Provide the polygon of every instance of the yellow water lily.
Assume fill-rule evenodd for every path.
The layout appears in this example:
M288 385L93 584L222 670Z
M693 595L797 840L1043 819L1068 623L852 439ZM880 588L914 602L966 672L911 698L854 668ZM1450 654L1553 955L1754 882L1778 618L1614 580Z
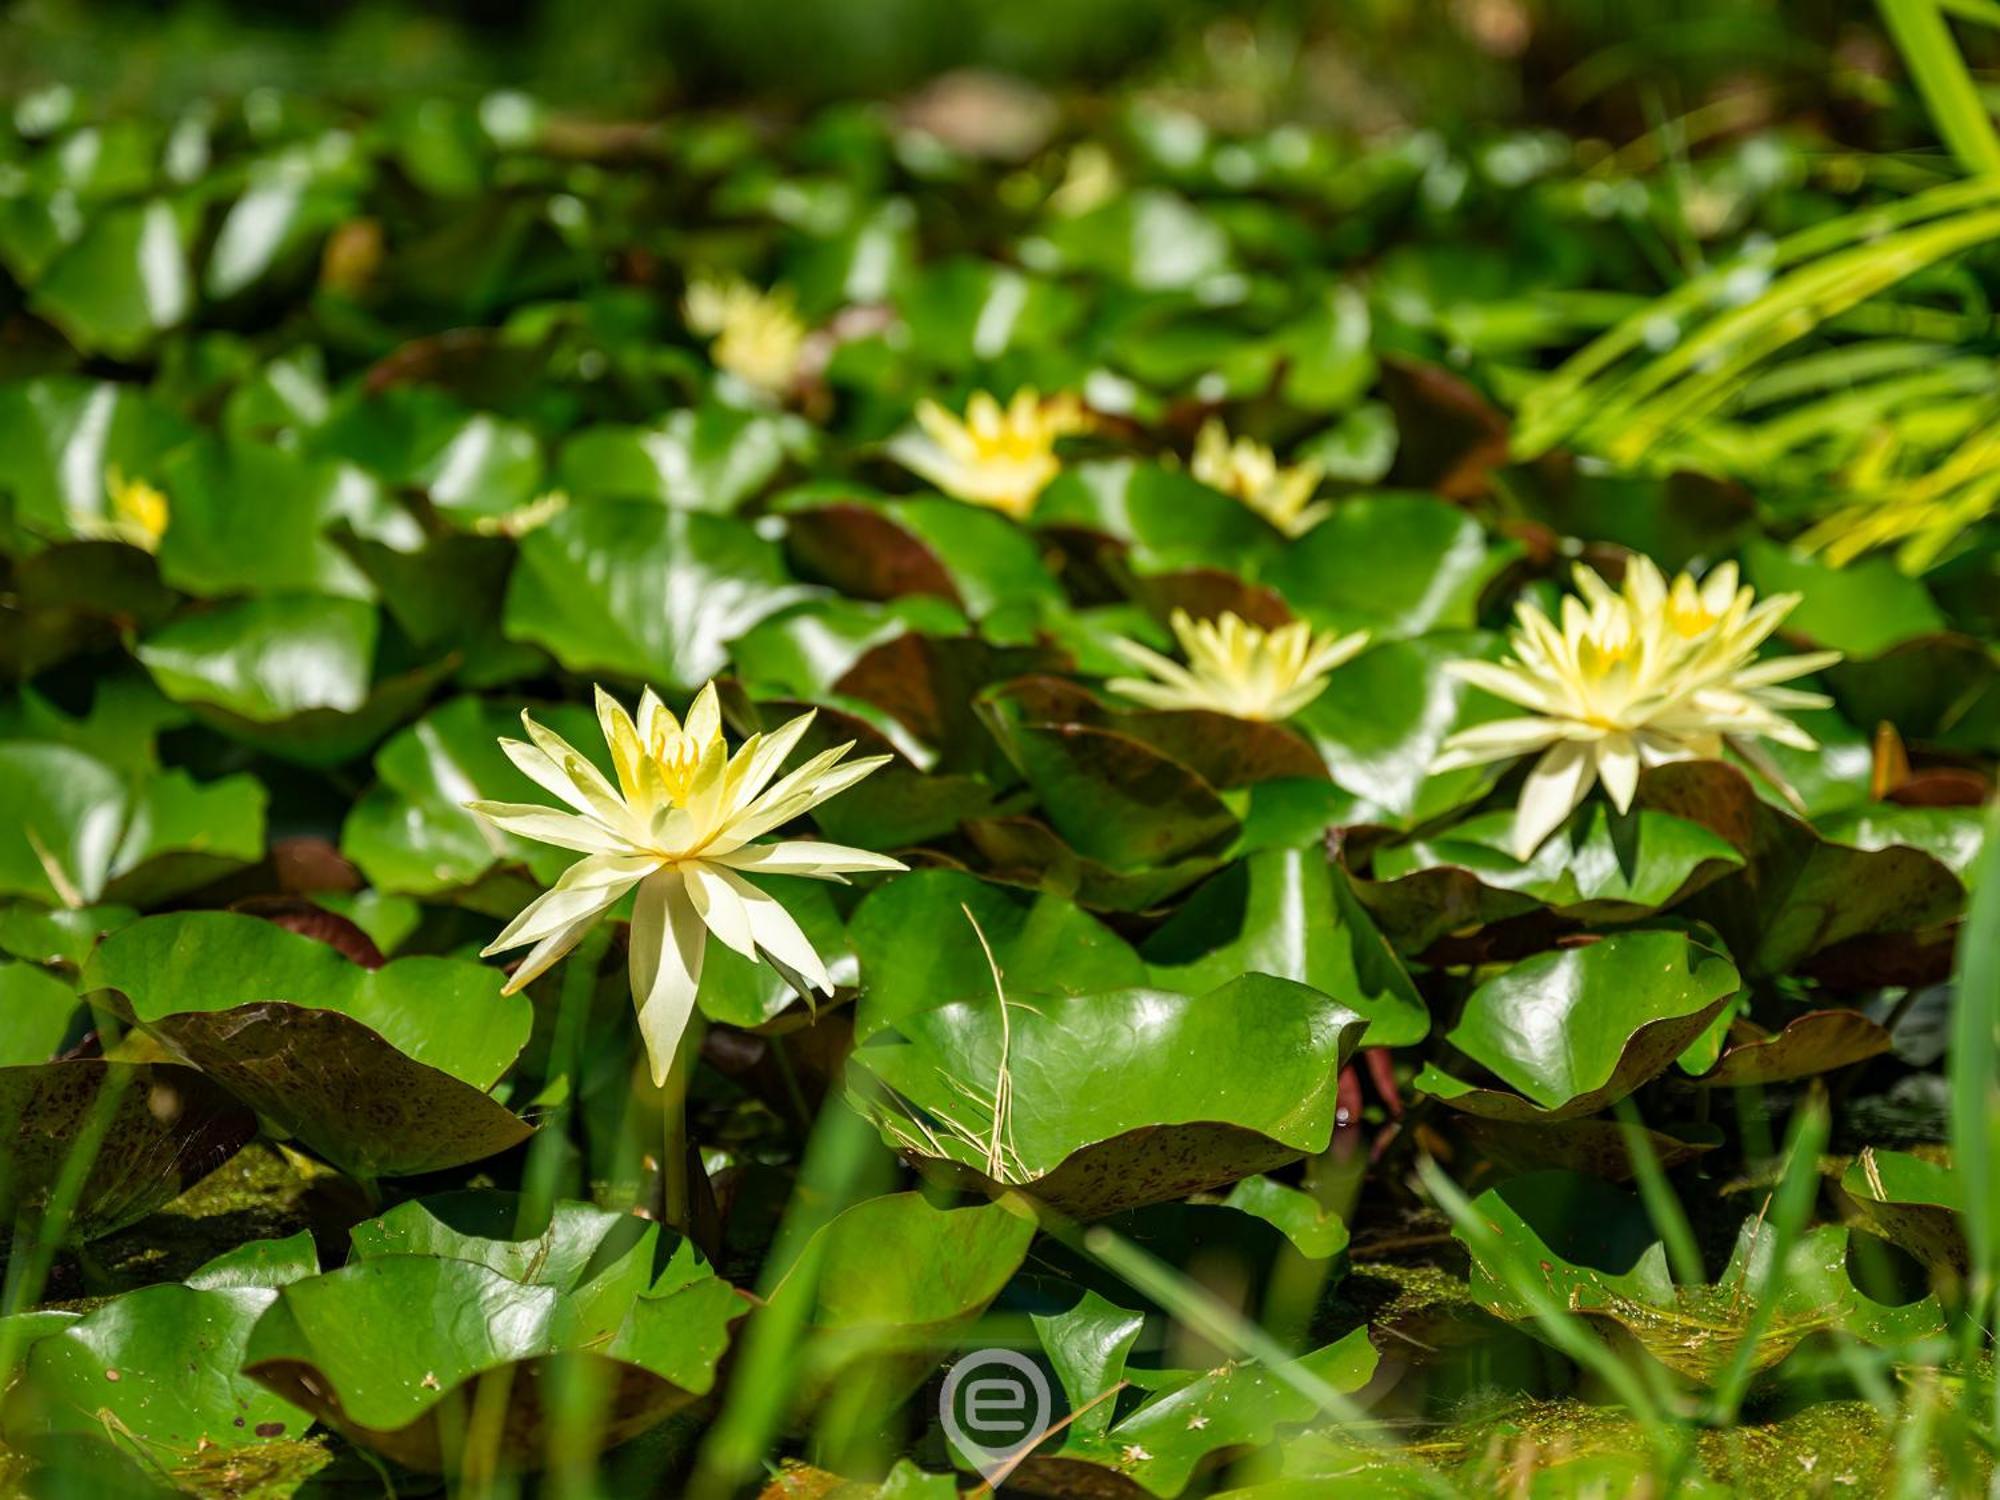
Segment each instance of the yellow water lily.
M790 290L761 291L739 277L698 277L691 283L683 302L683 317L692 332L711 339L710 354L716 366L756 389L772 395L781 394L794 383L809 329L797 313Z
M1230 611L1213 620L1195 620L1185 610L1175 609L1169 623L1187 659L1185 666L1132 640L1116 640L1116 649L1137 667L1149 674L1150 680L1119 678L1108 683L1113 690L1148 707L1176 710L1206 710L1248 720L1281 721L1297 713L1323 692L1330 672L1359 653L1368 644L1368 632L1315 634L1308 623L1299 620L1267 632Z
M171 520L171 507L167 497L159 488L140 478L129 478L116 466L106 470L105 486L109 507L105 513L74 518L73 527L81 536L121 541L149 552L155 552Z
M1498 663L1474 660L1450 663L1452 675L1531 711L1530 715L1480 724L1449 737L1431 768L1444 771L1542 752L1520 795L1513 833L1514 854L1526 860L1601 781L1619 811L1628 809L1642 768L1687 759L1714 759L1733 749L1797 804L1759 739L1811 751L1817 743L1784 712L1827 706L1828 698L1777 685L1839 661L1840 652L1826 651L1757 660L1757 650L1801 599L1794 593L1757 602L1732 563L1715 568L1701 584L1684 572L1669 586L1658 568L1644 557L1633 557L1618 591L1581 564L1574 570L1577 593L1562 600L1560 627L1532 602L1518 605L1508 660Z
M1323 466L1313 461L1287 467L1279 465L1271 448L1245 436L1232 440L1221 420L1211 417L1199 431L1190 467L1193 478L1240 501L1288 537L1303 536L1332 510L1329 502L1311 503L1323 475Z
M641 696L636 719L599 687L595 706L616 775L615 785L568 742L523 714L528 739L500 741L512 764L571 810L487 800L465 805L503 832L585 854L486 947L485 956L533 945L505 987L514 993L562 959L608 909L636 887L630 942L630 984L655 1083L663 1083L693 1009L709 933L753 962L761 955L811 989L831 994L833 986L821 958L784 906L748 879L746 872L840 880L849 872L903 870L901 862L876 853L813 840L755 841L873 773L888 757L844 759L852 743L821 752L781 778L776 773L814 720L808 712L769 734L752 734L731 756L723 732L715 687L711 682L698 693L683 724L649 687Z
M1059 438L1088 429L1089 418L1080 401L1069 393L1044 399L1034 389L1022 389L1005 407L989 392L974 393L962 420L932 400L919 401L915 413L918 430L904 433L891 443L890 451L903 464L954 498L1000 511L1018 520L1026 517L1043 491L1062 469L1054 448Z

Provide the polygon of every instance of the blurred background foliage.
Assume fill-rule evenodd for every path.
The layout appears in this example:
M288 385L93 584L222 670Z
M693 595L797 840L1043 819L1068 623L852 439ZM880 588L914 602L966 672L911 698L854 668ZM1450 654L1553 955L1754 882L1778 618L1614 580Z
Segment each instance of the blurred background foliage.
M1839 134L1875 116L1888 101L1880 80L1892 57L1869 7L1822 0L1080 0L1023 5L1014 0L620 0L467 0L438 5L227 3L130 5L28 0L0 19L0 90L19 100L57 83L85 91L111 108L173 107L198 97L270 87L373 101L419 91L438 96L532 83L538 98L598 113L744 103L790 112L834 100L900 93L954 68L988 68L1053 86L1094 87L1132 78L1202 95L1214 110L1293 117L1376 130L1419 119L1424 125L1553 123L1621 139L1728 95L1734 128L1803 110Z

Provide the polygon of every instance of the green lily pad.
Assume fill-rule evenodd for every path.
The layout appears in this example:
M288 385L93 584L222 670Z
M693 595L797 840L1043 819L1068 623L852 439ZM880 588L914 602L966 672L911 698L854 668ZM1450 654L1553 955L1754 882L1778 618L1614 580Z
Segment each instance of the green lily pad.
M159 334L183 321L194 306L194 285L187 249L190 225L187 210L162 199L111 209L97 216L78 240L47 266L32 293L36 311L60 327L78 348L128 358L145 350Z
M541 795L499 748L501 738L520 736L519 714L471 697L460 697L438 707L388 740L375 755L377 782L355 802L342 828L342 850L378 889L424 896L464 891L502 864L524 864L542 884L550 884L575 859L575 854L504 834L464 808L471 800L534 801ZM576 705L536 706L536 720L583 750L602 740L592 713Z
M1770 1034L1740 1019L1729 1029L1728 1042L1715 1066L1693 1081L1700 1087L1734 1087L1791 1082L1857 1063L1891 1050L1890 1033L1857 1010L1830 1009L1809 1012L1790 1019L1778 1033Z
M1489 634L1446 630L1413 639L1380 641L1339 669L1338 679L1295 718L1295 727L1316 746L1334 783L1363 800L1362 818L1398 826L1422 822L1477 799L1497 780L1500 768L1489 765L1432 775L1428 768L1446 738L1455 731L1506 714L1506 706L1472 690L1444 670L1450 660L1494 655L1499 641Z
M0 963L0 1067L30 1066L48 1061L61 1049L73 1026L81 1001L70 984L28 963Z
M1275 550L1282 538L1250 508L1201 484L1183 471L1126 459L1081 464L1065 469L1042 493L1032 518L1037 526L1091 531L1132 546L1134 558L1152 569L1226 562L1240 565Z
M98 900L154 902L194 889L258 859L263 854L266 790L250 775L226 776L204 785L179 770L127 775L82 749L23 740L0 744L0 891L78 907Z
M1230 1452L1273 1445L1282 1430L1324 1418L1316 1402L1277 1373L1254 1363L1231 1363L1207 1372L1142 1370L1126 1364L1143 1322L1140 1316L1117 1308L1091 1292L1068 1312L1032 1320L1071 1411L1084 1414L1064 1429L1059 1444L1041 1444L1017 1471L1023 1483L1036 1493L1172 1497L1183 1493L1193 1478ZM1348 1394L1358 1390L1373 1376L1378 1357L1365 1328L1292 1362L1284 1372ZM1120 1415L1107 1394L1123 1381L1136 1385L1146 1394L1136 1406Z
M353 466L308 460L283 449L255 442L192 445L180 451L161 471L160 482L172 505L172 519L159 550L163 578L176 587L204 597L242 592L296 592L372 599L373 584L325 534L336 522L415 544L423 535L413 519L398 509L372 477Z
M1515 548L1491 545L1483 529L1463 510L1427 496L1388 493L1346 500L1308 534L1288 547L1263 572L1262 578L1316 625L1342 630L1369 628L1380 639L1411 637L1441 629L1469 629L1477 623L1479 597L1514 555Z
M1009 994L1004 1006L991 998L956 1002L906 1016L856 1049L850 1096L899 1151L972 1182L1022 1189L1075 1217L1090 1218L1215 1188L1326 1147L1334 1127L1334 1081L1367 1023L1319 991L1288 980L1250 973L1196 997L1138 987L1084 995Z
M1970 1254L1963 1215L1964 1193L1948 1165L1908 1153L1868 1147L1841 1176L1839 1185L1861 1226L1903 1248L1933 1270L1962 1280L1970 1271Z
M335 1012L364 1024L413 1059L481 1089L492 1088L528 1040L532 1008L524 995L501 995L504 976L496 968L463 960L428 957L402 958L372 970L350 962L332 947L258 918L229 912L199 911L150 916L121 929L102 944L85 968L84 985L120 991L141 1025L191 1013L223 1012L262 999Z
M574 505L521 540L519 561L508 588L504 616L508 634L542 645L569 669L649 682L664 691L692 692L724 667L727 643L772 612L806 593L786 577L777 546L732 517L672 509L648 502L606 500Z
M382 677L377 673L379 618L373 607L354 599L305 594L271 594L180 617L141 640L135 652L162 691L237 738L308 765L335 765L360 753L416 708L448 665L433 664Z
M1686 905L1687 912L1712 924L1751 975L1784 974L1832 946L1862 938L1897 944L1919 939L1924 930L1952 919L1962 906L1964 886L1952 869L1919 844L1932 844L1937 831L1929 820L1917 820L1913 841L1869 848L1831 841L1800 820L1760 798L1741 771L1712 760L1657 767L1642 774L1636 803L1709 827L1745 855L1745 867L1711 884ZM1896 817L1868 823L1871 838L1893 837Z
M913 1014L954 1001L992 997L994 978L980 941L989 947L1007 985L1030 993L1081 994L1145 983L1146 967L1128 943L1091 916L1058 896L1003 887L956 870L918 870L876 888L863 901L848 924L864 983L854 1019L858 1041ZM955 929L963 933L964 941L942 940Z
M855 1401L862 1411L896 1403L936 1368L939 1344L981 1315L1023 1263L1036 1229L1034 1219L1014 1206L991 1204L948 1209L933 1206L921 1193L905 1192L869 1198L846 1209L813 1234L770 1295L773 1307L805 1327L799 1379L807 1400Z
M995 880L1058 894L1088 909L1133 912L1153 910L1226 864L1225 854L1201 854L1137 870L1119 869L1079 853L1043 822L1032 818L1013 816L971 819L961 829L987 863L986 873Z
M1468 997L1457 1026L1445 1038L1454 1048L1518 1092L1512 1093L1467 1084L1432 1064L1415 1080L1415 1087L1471 1114L1520 1123L1550 1123L1603 1110L1669 1066L1740 988L1740 977L1730 961L1677 931L1634 931L1614 934L1585 946L1534 956L1483 983Z
M1871 658L1909 639L1936 634L1946 629L1946 621L1922 583L1901 571L1889 557L1862 558L1839 568L1788 551L1762 540L1753 540L1744 550L1745 573L1760 595L1798 593L1801 601L1786 618L1785 632L1857 658Z
M1147 941L1144 951L1154 984L1196 994L1241 974L1255 972L1295 980L1330 996L1368 1020L1363 1046L1404 1046L1420 1041L1429 1029L1429 1014L1403 967L1353 893L1346 876L1329 862L1322 848L1264 850L1230 866L1203 885Z
M198 1270L185 1285L165 1283L126 1293L34 1343L9 1394L3 1429L9 1442L33 1452L59 1450L70 1443L108 1441L169 1472L199 1452L297 1440L311 1424L311 1415L238 1372L251 1329L283 1287L318 1272L311 1237L303 1232L287 1240L251 1242Z
M510 1195L458 1194L404 1206L356 1231L357 1257L344 1269L287 1285L252 1331L243 1358L244 1373L364 1445L412 1469L456 1471L465 1424L475 1403L500 1400L497 1442L502 1462L531 1466L544 1458L551 1415L542 1392L553 1382L599 1366L608 1386L602 1438L608 1446L644 1430L710 1391L733 1324L749 1305L681 1245L663 1261L659 1227L578 1204L562 1204L538 1233L514 1227L519 1202ZM422 1311L447 1306L467 1314L439 1319ZM370 1336L368 1329L399 1328L393 1340Z
M640 499L683 509L731 513L770 483L789 457L809 446L815 431L797 419L708 403L698 408L670 413L655 426L644 428L603 425L580 432L562 447L556 477L564 491L593 498Z
M57 376L6 385L0 392L0 487L12 494L19 521L40 536L76 536L78 519L103 520L110 509L106 480L114 468L127 478L158 483L164 458L191 437L191 430L181 417L134 386Z
M1745 863L1740 852L1723 837L1702 825L1646 809L1623 818L1594 800L1581 808L1524 863L1510 852L1513 813L1507 810L1478 814L1437 833L1380 848L1372 855L1370 880L1358 886L1362 901L1382 919L1403 951L1422 952L1441 937L1544 907L1565 920L1594 924L1631 921L1671 907Z
M871 503L856 497L788 510L786 548L802 575L831 584L849 597L887 601L909 593L932 594L964 609L971 618L982 618L1001 607L1061 603L1062 595L1030 535L999 514L949 500L921 497Z
M135 1064L80 1059L0 1068L0 1141L6 1145L0 1175L0 1217L9 1221L44 1210L80 1142L99 1142L84 1172L80 1195L63 1228L66 1238L78 1242L101 1237L145 1217L227 1160L256 1133L255 1116L191 1068L165 1064Z
M1686 470L1665 475L1614 471L1576 461L1572 454L1548 453L1531 464L1510 466L1494 473L1494 484L1511 505L1566 537L1615 544L1647 556L1672 573L1699 559L1728 554L1735 540L1755 522L1757 507L1745 486ZM1750 577L1763 595L1782 588L1760 576L1753 562Z
M372 971L350 963L331 947L256 918L223 912L187 912L144 919L107 939L86 967L85 985L118 993L141 1026L255 1108L269 1122L358 1176L411 1175L485 1158L525 1140L531 1128L487 1095L527 1039L531 1010L525 996L502 997L499 970L458 960L405 957Z
M0 951L39 965L79 969L102 936L138 918L137 910L117 905L45 909L23 902L0 907Z
M1037 795L1040 809L1055 831L1082 856L1121 870L1165 864L1219 849L1236 832L1239 819L1200 775L1130 734L1081 721L1066 711L1068 704L1047 705L1013 691L998 690L981 697L980 707L993 731Z
M1755 1287L1777 1302L1749 1360L1752 1371L1768 1371L1814 1334L1837 1331L1869 1343L1900 1345L1943 1326L1937 1302L1930 1297L1900 1306L1877 1303L1853 1287L1846 1268L1849 1231L1834 1225L1821 1226L1801 1234L1781 1272L1769 1273L1771 1233L1759 1215L1745 1219L1726 1267L1714 1284L1678 1286L1669 1274L1666 1253L1637 1197L1569 1173L1545 1173L1516 1178L1482 1194L1473 1203L1512 1260L1538 1269L1555 1299L1583 1318L1616 1349L1637 1346L1678 1374L1701 1383L1713 1382L1731 1365L1748 1335ZM1490 1312L1535 1330L1530 1311L1500 1275L1474 1255L1472 1293Z

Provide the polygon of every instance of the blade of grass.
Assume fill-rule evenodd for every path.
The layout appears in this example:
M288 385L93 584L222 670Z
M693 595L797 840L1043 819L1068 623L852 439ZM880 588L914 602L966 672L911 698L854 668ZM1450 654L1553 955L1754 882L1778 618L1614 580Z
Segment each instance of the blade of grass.
M1634 1103L1629 1096L1618 1101L1614 1111L1619 1122L1642 1202L1664 1245L1675 1281L1684 1286L1702 1285L1707 1279L1695 1236L1677 1195L1669 1184Z
M1941 136L1968 171L1979 175L2000 172L2000 139L1937 0L1878 0L1879 11Z
M1511 1248L1435 1161L1425 1156L1419 1163L1419 1174L1427 1192L1453 1222L1483 1270L1505 1282L1511 1293L1530 1309L1539 1328L1558 1350L1599 1378L1617 1395L1640 1426L1664 1469L1678 1466L1687 1444L1675 1442L1673 1426L1664 1411L1655 1368L1644 1365L1653 1381L1642 1380L1633 1366L1620 1359L1553 1294L1536 1265Z
M1823 1097L1816 1094L1799 1104L1787 1136L1785 1170L1767 1205L1760 1232L1769 1236L1767 1254L1749 1269L1744 1294L1751 1308L1735 1355L1717 1383L1711 1406L1711 1420L1718 1425L1733 1424L1752 1377L1757 1348L1777 1309L1777 1292L1787 1271L1787 1263L1815 1199L1820 1184L1820 1157L1828 1138L1831 1120Z
M2000 1101L2000 799L1988 809L1984 845L1971 880L1972 889L1960 944L1953 1009L1949 1069L1953 1158L1956 1177L1963 1186L1963 1210L1971 1264L1964 1328L1968 1407L1979 1409L1978 1381L1991 1381L1986 1416L1990 1429L2000 1434L2000 1381L1992 1381L1991 1365L1978 1358L2000 1283Z

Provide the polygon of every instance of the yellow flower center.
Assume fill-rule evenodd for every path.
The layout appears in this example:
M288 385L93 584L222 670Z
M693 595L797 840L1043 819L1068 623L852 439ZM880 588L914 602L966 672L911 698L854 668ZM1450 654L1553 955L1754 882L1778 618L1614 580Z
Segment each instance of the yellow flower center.
M129 479L114 466L106 473L106 485L115 520L135 535L133 539L155 542L163 535L170 521L170 506L166 495L156 487L141 479Z

